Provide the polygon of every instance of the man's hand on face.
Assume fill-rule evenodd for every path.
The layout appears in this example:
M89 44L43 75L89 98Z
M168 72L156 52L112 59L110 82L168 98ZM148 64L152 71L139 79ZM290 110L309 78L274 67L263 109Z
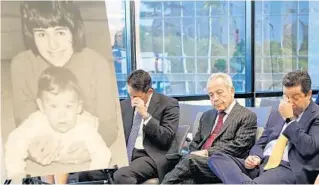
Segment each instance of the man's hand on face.
M132 99L131 102L131 106L134 107L135 107L135 108L140 115L144 118L146 118L148 115L147 108L144 101L140 98L138 97L136 97Z
M260 157L255 155L251 156L248 156L245 161L245 168L248 169L253 169L259 165L260 165L261 161Z
M280 102L278 110L282 117L284 117L286 120L286 118L290 118L294 117L292 104L287 101L289 100L285 99Z
M61 147L61 143L55 139L54 138L53 136L38 136L33 140L29 146L28 152L29 154L29 158L34 161L40 164L44 165L48 165L52 163L56 157L60 152L62 148Z
M194 151L189 154L194 155L195 155L203 157L208 157L208 151L206 150L200 150L198 151Z

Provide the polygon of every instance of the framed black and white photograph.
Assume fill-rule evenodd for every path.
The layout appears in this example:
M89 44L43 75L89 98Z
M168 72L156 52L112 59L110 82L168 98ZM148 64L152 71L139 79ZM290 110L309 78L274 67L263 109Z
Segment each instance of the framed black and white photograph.
M119 167L128 165L115 72L112 54L111 43L105 2L99 1L1 1L1 108L1 135L3 146L5 173L8 178L22 178L27 175L38 176L111 168L116 165Z

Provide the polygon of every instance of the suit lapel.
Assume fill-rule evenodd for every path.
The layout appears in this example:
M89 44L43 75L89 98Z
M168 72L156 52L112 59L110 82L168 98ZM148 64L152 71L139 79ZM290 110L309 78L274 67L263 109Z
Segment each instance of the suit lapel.
M134 111L131 105L131 99L129 99L121 101L121 109L123 125L125 136L125 141L127 142L129 136L131 131L131 129L133 122Z
M233 108L227 117L221 129L221 130L215 138L215 142L216 140L221 134L225 132L228 127L232 124L237 124L236 118L238 118L240 113L240 109L241 109L240 105L236 102L235 106Z
M284 118L280 115L279 111L277 111L278 115L278 119L275 120L279 120L278 121L274 127L274 137L270 139L272 140L273 139L278 139L278 137L279 137L284 126L286 122L285 122Z
M202 144L203 143L204 143L210 135L212 131L213 126L214 127L217 116L217 112L214 108L211 112L211 116L208 117L207 124L205 124L205 126L202 132L204 137Z
M305 130L308 130L309 126L310 125L306 125L303 123L310 123L308 124L312 123L308 120L312 118L312 114L316 111L313 108L313 106L315 103L311 101L311 102L308 107L304 112L298 123L301 123L304 129L305 127Z
M133 122L134 114L134 110L130 104L129 104L126 111L125 116L125 121L127 128L126 141L127 141L130 134Z
M149 106L147 111L148 111L149 114L153 115L154 111L157 109L158 105L156 105L160 102L159 99L159 95L154 91L153 90L152 98L151 98Z

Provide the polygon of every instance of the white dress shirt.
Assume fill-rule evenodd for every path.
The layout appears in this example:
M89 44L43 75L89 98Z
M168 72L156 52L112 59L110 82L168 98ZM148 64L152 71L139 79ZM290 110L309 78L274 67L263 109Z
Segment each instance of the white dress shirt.
M139 149L144 149L143 142L144 138L143 127L151 120L152 116L151 114L150 117L147 119L146 120L142 119L142 124L141 122L140 127L137 138L136 137L136 141L134 147L134 148ZM153 93L149 96L147 103L146 104L147 109L148 109ZM134 112L134 116L136 115L137 111L136 109Z
M264 151L263 155L266 156L270 156L276 143L278 139L278 138L274 140L273 140L267 144L264 150ZM282 159L283 160L287 162L289 162L288 155L289 150L291 145L290 146L289 140L284 150L284 153ZM279 137L282 133L291 122L296 121L294 120L290 121L289 123L285 123L281 131ZM303 111L298 117L296 120L298 122L303 114Z

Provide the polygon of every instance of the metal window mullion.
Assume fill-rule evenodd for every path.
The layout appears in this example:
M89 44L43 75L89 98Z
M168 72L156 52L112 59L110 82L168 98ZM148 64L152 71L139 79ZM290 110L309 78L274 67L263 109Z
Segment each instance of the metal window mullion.
M133 1L125 1L125 16L126 28L127 32L126 34L127 38L131 38L126 41L127 45L127 51L127 73L129 74L136 69L137 64L136 63L136 34L135 15L135 2ZM129 58L130 60L129 62L128 60Z

